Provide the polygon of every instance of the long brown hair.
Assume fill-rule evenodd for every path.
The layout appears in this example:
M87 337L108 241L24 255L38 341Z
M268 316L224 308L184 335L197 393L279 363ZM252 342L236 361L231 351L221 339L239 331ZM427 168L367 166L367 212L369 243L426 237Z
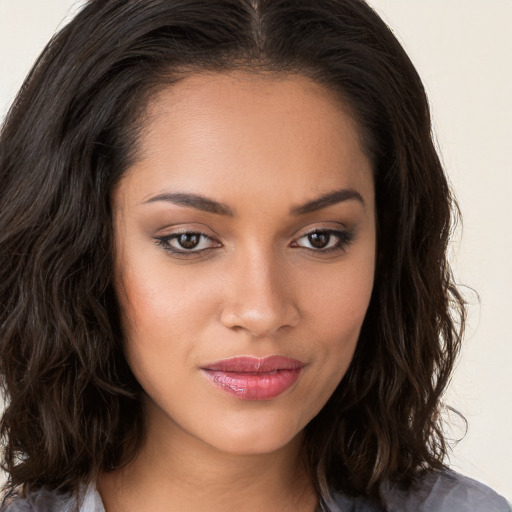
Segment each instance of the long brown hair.
M463 302L454 285L445 252L456 208L432 140L429 109L422 83L408 57L384 22L362 0L90 0L72 21L50 41L27 78L6 119L0 141L0 373L6 405L0 428L4 447L3 466L9 473L9 488L47 486L75 491L99 472L125 465L137 452L144 435L141 390L124 359L119 321L119 309L112 283L112 237L110 194L137 150L137 135L144 125L145 106L152 93L189 73L243 69L253 72L301 73L335 91L350 109L359 126L366 153L373 163L378 219L378 257L374 290L353 362L331 399L306 428L305 456L318 492L328 504L331 490L379 499L379 489L384 480L410 481L424 469L442 468L447 449L440 422L441 400L459 350L465 314Z

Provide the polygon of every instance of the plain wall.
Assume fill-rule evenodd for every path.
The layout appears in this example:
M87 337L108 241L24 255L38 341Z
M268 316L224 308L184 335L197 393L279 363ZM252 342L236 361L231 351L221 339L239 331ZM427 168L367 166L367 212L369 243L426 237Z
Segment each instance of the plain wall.
M430 101L437 138L443 160L465 220L454 241L452 261L457 282L477 290L481 300L468 288L463 292L470 304L468 325L462 356L446 400L465 415L469 423L468 433L453 451L452 464L454 468L491 486L510 499L512 495L512 337L510 325L512 314L512 214L510 209L512 189L512 1L506 0L370 0L372 5L393 29L412 59L424 81ZM460 428L454 430L454 437L461 432Z
M512 96L510 92L512 81L512 0L370 0L371 4L391 26L411 57L424 81L430 100L439 147L464 217L464 229L458 232L453 244L453 265L457 281L478 291L481 302L469 288L464 293L471 305L466 339L462 355L446 400L465 415L469 423L468 434L454 449L451 467L489 485L508 498L512 497L512 336L509 324L512 316L512 215L510 209L512 190ZM0 0L0 119L5 114L32 63L64 18L75 11L80 2L70 0ZM460 437L462 431L459 422L452 432L452 437Z

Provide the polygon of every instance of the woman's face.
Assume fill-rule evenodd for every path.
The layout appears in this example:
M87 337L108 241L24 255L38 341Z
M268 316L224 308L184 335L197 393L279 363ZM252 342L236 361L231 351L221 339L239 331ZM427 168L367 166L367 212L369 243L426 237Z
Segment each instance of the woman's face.
M287 446L322 408L346 372L353 355L372 291L375 259L375 224L374 191L370 162L361 149L354 121L325 88L302 76L279 78L235 73L193 75L161 92L150 104L136 159L113 194L116 258L116 287L122 310L127 361L145 392L149 435L160 436L162 442L195 443L235 454L268 453Z

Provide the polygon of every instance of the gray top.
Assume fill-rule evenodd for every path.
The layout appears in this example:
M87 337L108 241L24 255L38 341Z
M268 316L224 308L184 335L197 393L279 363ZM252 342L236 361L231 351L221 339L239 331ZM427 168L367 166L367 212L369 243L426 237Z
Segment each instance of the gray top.
M426 475L416 487L406 490L391 486L384 487L383 492L386 508L382 509L361 498L353 499L336 493L332 494L332 501L323 505L323 511L328 512L511 512L511 508L505 499L486 486L476 481L451 471L444 472L433 472ZM2 507L0 512L73 512L74 498L69 496L42 489L25 498L17 497ZM100 496L94 486L89 486L86 491L84 499L78 512L105 512Z

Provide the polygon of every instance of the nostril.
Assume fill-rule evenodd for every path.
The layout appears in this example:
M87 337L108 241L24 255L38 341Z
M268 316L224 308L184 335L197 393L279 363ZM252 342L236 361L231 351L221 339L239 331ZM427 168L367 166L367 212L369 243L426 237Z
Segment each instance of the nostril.
M245 331L255 337L262 337L275 334L279 331L295 327L299 321L300 317L298 309L290 304L263 310L248 304L240 304L224 308L221 317L221 321L224 326L235 331Z

